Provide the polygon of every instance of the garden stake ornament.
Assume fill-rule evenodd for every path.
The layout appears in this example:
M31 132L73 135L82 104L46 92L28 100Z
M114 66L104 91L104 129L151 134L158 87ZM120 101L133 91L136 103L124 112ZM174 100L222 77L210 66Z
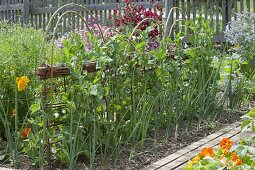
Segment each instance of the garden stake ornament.
M40 95L42 100L41 108L43 112L43 123L44 121L43 130L43 145L45 149L46 153L47 161L47 169L52 169L51 142L47 132L51 129L49 128L56 126L56 122L52 122L48 119L47 114L53 110L66 109L66 105L62 102L56 103L49 102L49 99L53 98L55 92L61 93L63 91L57 89L56 85L54 85L54 80L59 80L57 79L63 78L63 82L60 83L64 90L63 92L66 93L67 86L66 81L66 77L71 75L70 69L63 64L56 66L53 65L54 55L55 41L57 29L60 22L63 17L67 14L73 14L80 18L84 22L87 29L92 32L88 25L88 23L78 12L74 11L62 11L68 7L77 7L81 8L89 14L98 26L102 40L105 41L103 36L102 31L95 18L86 7L77 4L71 3L63 6L56 10L50 19L46 29L41 47L40 54L40 62L39 60L40 65L37 69L35 73L42 81L43 85L43 89ZM58 17L57 21L53 30L50 64L46 64L45 57L43 57L43 48L45 44L46 38L50 30L51 25L53 21L59 12L63 13ZM94 61L89 63L85 63L83 69L89 72L95 72L96 64ZM59 122L62 123L64 122Z

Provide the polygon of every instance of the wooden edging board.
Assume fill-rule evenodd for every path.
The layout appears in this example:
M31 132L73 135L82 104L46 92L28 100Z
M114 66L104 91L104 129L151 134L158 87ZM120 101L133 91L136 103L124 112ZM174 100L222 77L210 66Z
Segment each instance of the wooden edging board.
M220 140L224 137L233 138L239 135L241 130L241 120L237 122L233 123L218 131L198 141L193 143L190 145L166 157L144 168L143 170L169 170L180 169L193 157L200 152L202 148L207 147L214 147L218 145Z

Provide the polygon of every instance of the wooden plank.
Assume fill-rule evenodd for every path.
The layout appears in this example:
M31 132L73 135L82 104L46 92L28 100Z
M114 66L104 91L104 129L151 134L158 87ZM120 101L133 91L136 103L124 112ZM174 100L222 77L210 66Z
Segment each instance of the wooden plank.
M39 20L38 25L39 23L39 28L43 28L43 17L44 19L43 14L44 13L40 14L39 15ZM39 1L39 8L44 8L44 3L48 0L43 0Z
M12 20L10 20L13 24L14 22L14 10L11 10L10 13L10 19ZM11 4L15 4L15 0L11 0L10 4L11 2Z
M247 9L247 13L248 12L252 11L250 9L251 4L249 3L251 3L250 0L246 0Z
M238 12L242 12L240 13L244 12L244 0L240 0L240 11Z
M226 27L227 19L227 6L226 1L228 0L222 0L222 31L224 31Z
M204 17L206 21L208 18L208 0L205 0L204 5L204 10L205 12L204 13L205 17Z
M83 5L86 7L91 11L104 10L113 10L117 8L119 4L117 3L110 3L106 4L95 4ZM54 8L45 8L31 9L31 13L33 14L37 14L48 13L48 12L52 13L56 11L57 9L57 7L52 7ZM68 7L59 11L62 12L68 10L78 11L82 11L83 9L79 7ZM151 8L154 6L148 2L139 2L136 4L141 5L142 5L146 8ZM161 0L158 4L160 7L164 7L162 2Z
M165 1L165 17L166 19L169 13L171 8L170 7L170 1Z
M80 19L77 15L76 20L76 29L80 30L81 29L80 26ZM81 3L80 1L82 0L76 0L77 5L78 4L82 4ZM80 14L82 13L80 12L79 12Z
M213 30L214 23L213 22L214 18L213 20L214 14L214 0L210 0L210 26Z
M29 0L23 0L24 7L23 10L23 23L27 25L29 22L29 2L30 4Z
M197 2L199 0L193 0L193 21L197 20L196 19L196 14L197 10L196 12L197 8L196 10Z
M35 27L37 30L38 28L38 15L36 14L34 14L35 24L34 28ZM38 8L39 4L38 5L39 2L38 1L34 1L33 7ZM33 14L32 13L32 15L33 15Z
M7 13L7 18L8 22L11 22L11 11L13 10L8 10ZM7 4L11 4L11 0L7 0Z
M71 23L72 27L71 26L72 30L75 30L76 26L76 14L71 14L71 21L72 25ZM76 3L76 0L71 1L75 3Z
M219 0L216 0L216 34L219 34L220 30L219 17L220 12L219 11Z
M185 26L184 28L185 22L185 17L186 11L185 0L182 0L181 3L182 15L181 13L182 17L182 21L181 24L182 32L185 31Z
M234 142L234 145L238 144L238 143L240 139L248 136L249 134L252 135L252 132L250 131L244 131L240 133L239 133L232 137L231 136L231 140L235 141ZM215 149L213 150L218 150L220 147L221 146L217 145L213 147ZM187 165L185 164L181 165L183 166L179 166L181 167L177 169L181 169L185 167Z
M99 23L100 23L99 18L99 13L98 13L100 9L98 10L93 11L95 15L96 22ZM94 0L93 3L95 5L99 5L98 2L99 4L98 0ZM114 0L113 0L114 2L116 1ZM101 8L101 10L102 10L102 9Z
M174 26L174 28L175 28L173 32L175 33L175 34L179 32L179 28L180 26L179 22L176 22ZM176 10L176 13L175 20L179 20L180 19L179 14L180 16L180 11L178 10ZM175 0L175 5L174 6L179 8L180 6L179 0Z
M103 14L104 19L102 23L104 23L102 24L106 26L107 24L107 10L105 10L104 9ZM103 4L107 3L107 1L105 0L103 0Z
M117 9L115 9L113 10L111 10L113 14L113 18L111 18L111 24L114 23L115 25L115 21L117 18L117 14L113 11L115 10ZM114 0L115 3L117 3L117 0Z
M16 10L23 10L24 8L24 4L18 3L20 4L13 4L1 5L0 7L0 11Z
M87 21L88 17L87 17L85 12L83 11L81 11L81 14L86 21ZM84 24L85 24L82 20L80 24L82 25L80 27L82 31L84 28ZM87 1L83 0L81 2L82 5L86 4L86 2Z
M111 18L108 20L108 24L106 25L115 25L115 21L112 15L113 13L113 11L112 10L108 10L108 18ZM108 0L108 4L112 3L111 2L111 0ZM116 9L116 8L115 7L115 9Z
M49 18L49 13L45 14L42 14L42 20L43 24L42 22L42 27L45 31L47 23L48 16ZM44 1L43 6L45 8L50 8L50 7L52 4L52 0L46 0L48 1Z
M232 4L231 0L227 0L227 23L225 24L227 24L231 21L232 9Z
M72 29L72 15L74 15L70 13L68 14L67 15L67 30L65 31L70 32ZM68 4L72 2L72 0L67 0L67 3L65 4Z
M168 35L170 34L170 29L174 21L174 17L173 12L172 13L168 13L167 20L169 15L169 19L167 23L166 24L166 33L164 33L168 36L174 37L173 36L173 32L172 35ZM168 0L167 6L170 8L168 9L172 9L174 6L174 0L170 0L169 2Z
M207 143L214 141L216 141L221 137L226 134L230 134L235 129L239 129L240 132L240 126L241 122L236 122L232 124L227 126L224 128L206 137L196 142L195 142L188 146L166 157L152 164L148 167L144 168L143 170L155 169L156 166L156 169L163 167L169 163L174 161L178 159L184 155L197 150L203 146Z
M255 13L255 0L253 0L253 13Z
M237 15L236 14L238 13L238 9L237 6L238 8L237 4L237 0L234 0L234 14L235 12L234 18L237 19Z
M191 4L190 0L187 0L187 17L188 21L190 19L191 9L190 11L191 7L190 9L191 5Z
M231 138L239 134L240 132L241 127L239 126L230 131L226 134L223 135L225 136L220 136L205 144L199 147L191 152L188 153L183 155L177 159L172 162L165 165L157 169L160 170L173 170L181 166L189 161L190 159L191 158L198 154L202 149L202 148L207 147L211 147L215 148L219 146L218 145L222 137L226 137Z
M202 4L205 2L201 1L198 1L198 5L199 17L202 17L202 11L204 13L202 10Z
M62 19L63 19L62 33L65 33L67 30L66 26L67 28L67 19L66 14L65 17L64 15ZM63 4L61 5L65 5L67 2L67 0L63 0ZM52 12L53 14L55 10L52 8L53 11ZM60 11L61 14L64 10L61 10L63 11Z

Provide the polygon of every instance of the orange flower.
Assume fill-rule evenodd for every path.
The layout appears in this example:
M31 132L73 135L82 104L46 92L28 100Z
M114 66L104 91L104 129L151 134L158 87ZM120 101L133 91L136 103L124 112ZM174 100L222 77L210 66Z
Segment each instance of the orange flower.
M29 133L31 132L31 128L26 128L22 131L21 136L23 138L27 138Z
M222 160L225 156L223 153L219 158L219 160Z
M197 155L191 160L193 164L197 164L195 163L199 162L200 158L199 155Z
M21 76L23 77L18 77L16 78L16 82L18 89L18 91L23 91L26 87L29 82L29 80L27 76Z
M233 152L232 155L232 160L235 166L236 165L242 165L242 159L241 159L238 157L236 152Z
M223 138L220 142L220 146L223 150L224 149L228 150L232 147L233 141L228 138Z
M213 148L209 147L207 148L203 148L199 155L202 157L204 157L208 156L213 157L214 156L214 152Z

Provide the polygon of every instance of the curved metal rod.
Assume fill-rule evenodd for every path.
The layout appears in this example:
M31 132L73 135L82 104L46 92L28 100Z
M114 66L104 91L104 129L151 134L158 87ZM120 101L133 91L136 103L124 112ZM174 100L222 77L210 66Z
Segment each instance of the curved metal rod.
M76 14L79 18L83 20L83 22L87 24L87 22L78 12L74 11L67 11L63 13L58 19L55 27L54 28L52 40L52 45L51 54L51 58L50 63L51 67L53 67L54 55L54 50L55 44L54 44L56 36L56 32L58 27L58 25L63 17L67 14L70 13ZM51 78L53 78L53 69L51 69Z
M78 12L74 11L67 11L62 14L61 15L58 19L55 28L54 26L52 41L52 48L51 61L50 63L52 68L53 64L54 54L54 49L55 45L54 44L56 36L56 32L58 27L58 25L63 17L67 14L70 13L76 14L79 18L83 20L83 21L87 26L87 22Z
M175 20L170 29L169 35L170 34L171 35L173 28L175 24L176 23L183 20L186 21L183 19L179 19ZM164 38L164 40L165 40L165 39Z
M168 14L167 18L166 25L163 38L163 42L165 43L166 38L169 34L171 32L166 31L169 30L169 21L174 9L179 10L180 10L183 16L186 16L184 15L185 13L178 7L175 7L171 8L171 9ZM170 29L173 27L176 22L175 22L171 25Z
M98 27L103 40L104 40L103 34L101 29L98 23L97 22L97 21L91 12L85 7L81 5L73 3L68 4L64 5L56 10L50 18L48 25L47 25L43 39L43 40L40 51L40 59L39 63L42 64L41 58L42 59L43 48L45 44L46 38L48 34L50 28L53 20L61 10L67 7L70 7L74 6L79 7L83 9L88 13L90 14L88 15L92 15L91 16L96 23L96 24Z

